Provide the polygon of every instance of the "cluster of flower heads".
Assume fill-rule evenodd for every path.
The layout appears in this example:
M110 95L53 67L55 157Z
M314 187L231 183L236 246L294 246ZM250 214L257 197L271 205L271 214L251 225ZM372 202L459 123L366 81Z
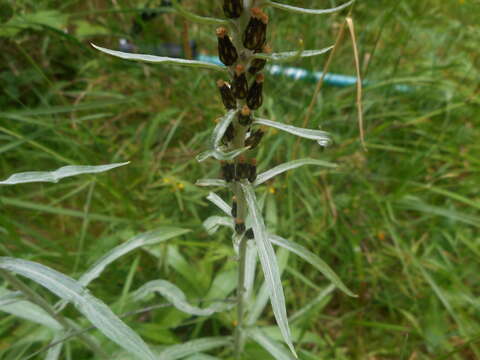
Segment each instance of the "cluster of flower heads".
M233 41L226 27L220 27L216 29L219 58L224 65L228 67L231 78L230 83L222 79L216 81L224 107L230 111L235 111L234 119L227 128L222 140L223 145L229 147L242 146L254 149L262 139L265 133L260 129L252 129L253 117L252 112L260 108L263 103L263 90L264 76L261 72L266 64L266 60L254 57L254 54L271 52L266 43L268 16L258 7L251 8L249 13L244 9L243 0L224 0L223 7L225 16L233 20L248 16L250 18L237 22L246 24L242 33L235 33ZM239 181L243 179L254 182L257 176L256 163L255 159L246 160L244 156L239 156L234 162L222 162L222 176L225 181L230 182ZM244 222L237 218L235 227L236 233L245 233ZM236 218L236 203L234 199L232 207L232 216ZM248 229L248 237L253 237L252 229ZM240 144L237 135L242 137Z

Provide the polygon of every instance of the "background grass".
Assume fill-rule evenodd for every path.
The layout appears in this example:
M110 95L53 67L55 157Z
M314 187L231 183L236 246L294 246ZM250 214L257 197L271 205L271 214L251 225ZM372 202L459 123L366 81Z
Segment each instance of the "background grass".
M295 332L300 334L303 359L480 359L480 257L479 227L480 141L478 24L479 2L475 0L358 0L353 12L363 75L375 84L364 89L365 127L368 152L362 151L356 122L355 89L323 87L308 126L331 132L335 143L324 151L303 139L294 155L296 138L270 130L258 152L259 165L263 170L293 158L314 157L338 163L340 167L333 172L311 167L297 169L260 188L259 194L265 194L267 225L280 235L293 239L320 255L360 298L352 299L337 291L312 303L312 309L292 323ZM107 250L138 233L168 224L188 228L193 232L150 251L139 251L118 261L90 286L91 291L119 312L141 308L143 304L125 304L123 295L152 279L164 278L177 284L194 300L219 295L234 276L236 266L229 233L223 229L213 239L200 227L203 220L219 211L204 199L209 191L193 186L197 178L217 176L219 168L213 160L198 164L193 156L206 149L209 133L223 110L215 88L215 75L210 72L126 62L102 55L88 47L89 42L115 48L120 37L128 38L144 48L167 42L182 43L187 32L203 52L215 54L214 27L188 24L174 14L162 14L144 25L142 32L132 36L132 24L146 7L159 8L161 2L89 0L49 1L1 1L0 54L0 177L26 170L47 170L70 164L100 164L130 159L130 165L96 177L83 176L64 180L57 184L30 184L0 188L0 254L38 261L76 278ZM194 320L168 307L124 319L149 342L161 345L232 332L235 312ZM322 17L295 15L270 9L272 47L276 50L293 50L301 37L307 48L322 48L333 43L345 13ZM300 126L315 85L285 78L267 78L265 106L260 111L265 118ZM50 334L36 325L2 314L0 321L0 358L20 360L49 342ZM291 255L283 276L289 315L311 302L329 284L317 271ZM353 52L347 36L336 54L330 71L354 75ZM183 1L188 8L205 15L221 15L214 2ZM66 358L87 359L92 355L74 340L67 343ZM311 7L325 7L341 3L337 1L290 0L290 4ZM326 57L304 60L293 65L321 71ZM251 345L246 358L268 359L268 355ZM395 92L391 84L408 84L415 89L408 93ZM275 324L269 307L261 317L261 325ZM67 315L80 318L73 308L67 308Z

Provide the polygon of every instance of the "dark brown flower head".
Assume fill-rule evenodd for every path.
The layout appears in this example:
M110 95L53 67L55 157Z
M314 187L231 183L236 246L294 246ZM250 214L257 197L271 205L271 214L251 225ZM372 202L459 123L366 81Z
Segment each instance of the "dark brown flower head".
M227 66L231 66L237 61L238 57L237 51L230 38L228 35L228 30L224 27L220 27L216 29L216 33L218 40L218 49L219 57L223 64Z
M254 74L258 72L263 70L267 62L267 60L263 59L254 58L251 62L248 70L250 74ZM271 53L271 49L269 45L268 44L263 47L261 51L255 51L255 53L262 53L269 54Z
M245 141L244 145L250 147L250 149L254 149L260 142L262 139L264 135L264 131L263 131L260 129L259 129L250 134L250 135Z
M217 86L219 89L221 95L222 101L226 109L235 109L237 105L236 100L232 92L230 85L221 79L217 81Z
M244 233L246 228L243 220L237 218L236 220L235 218L235 230L238 235L240 235Z
M232 199L231 216L235 218L236 218L237 214L237 203L236 198L234 195Z
M223 162L221 162L221 166L222 174L223 179L227 182L231 182L234 178L235 167L233 163Z
M264 45L266 41L266 34L268 21L268 17L259 7L255 7L251 9L251 17L244 32L243 43L246 48L252 50L260 50Z
M229 18L236 18L240 17L243 11L243 0L224 0L223 9L225 16Z
M235 66L235 71L232 83L232 92L235 97L239 99L243 99L246 98L248 91L248 82L246 77L245 68L243 65L239 64Z
M250 126L253 120L252 114L250 108L246 105L244 105L239 113L238 117L238 121L240 125L245 126Z
M248 177L249 182L253 183L256 179L257 175L257 166L256 159L251 159L250 163L248 167L248 174L247 179Z
M255 78L255 80L250 87L249 91L247 95L247 105L248 105L250 109L255 110L259 108L262 104L263 102L263 89L264 75L262 74L257 74Z

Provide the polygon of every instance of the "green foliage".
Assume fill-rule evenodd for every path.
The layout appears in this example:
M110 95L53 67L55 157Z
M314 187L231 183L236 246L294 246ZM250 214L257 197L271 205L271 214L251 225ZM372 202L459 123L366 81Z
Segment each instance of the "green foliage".
M381 1L357 1L354 13L364 77L376 83L363 91L368 154L361 151L355 119L355 88L322 89L307 128L328 131L334 143L324 151L312 141L297 140L290 135L269 128L259 152L261 172L290 159L314 158L339 165L335 169L306 165L262 185L258 201L264 204L266 229L298 243L324 259L358 298L352 298L332 289L328 280L316 269L294 255L289 257L282 276L291 330L300 359L366 359L370 358L465 359L480 358L478 299L479 248L478 239L479 118L478 113L478 5L474 0ZM206 149L214 122L223 109L210 74L189 69L125 62L96 54L89 46L89 41L116 49L118 37L172 42L182 38L183 19L165 12L144 27L144 34L131 36L131 25L143 4L136 2L69 2L23 1L8 2L11 14L2 11L0 117L0 179L22 171L54 169L73 164L103 164L131 160L130 165L96 176L71 177L56 184L34 183L0 188L0 254L39 262L77 279L108 251L140 233L163 226L193 229L191 233L133 252L108 267L88 288L146 341L158 347L232 333L235 312L216 313L208 318L190 318L159 298L142 303L120 302L121 293L129 294L152 279L166 279L182 289L190 303L204 310L204 295L228 297L236 270L229 232L221 228L212 238L202 229L202 222L219 211L205 200L210 190L194 186L198 178L218 179L218 170L210 159L199 165L193 157ZM295 15L272 8L271 43L274 52L295 49L301 35L306 49L328 47L337 33L342 16ZM267 77L262 117L300 128L315 86L290 79ZM34 354L52 341L54 332L36 323L3 313L0 317L0 358L11 359L44 358L46 351ZM335 55L330 71L353 75L352 52L347 37ZM213 27L190 25L190 35L207 53L214 54ZM274 324L274 313L266 306L261 317L261 334L254 334L261 344L265 333L279 345L282 335L268 326ZM96 357L75 336L63 341L65 352L80 360ZM203 16L221 17L221 10L212 3L185 1L188 9ZM248 342L246 358L270 359L260 343ZM111 355L120 349L92 328L88 333ZM321 71L325 58L301 58L293 65ZM83 329L90 325L72 306L63 311ZM283 1L291 6L320 8L318 0ZM413 93L395 93L392 84L408 84L415 89ZM58 298L28 282L51 304ZM220 347L204 351L223 359L229 356ZM28 305L38 321L47 322L41 309ZM322 5L341 5L341 1L325 1ZM255 293L262 295L256 282Z

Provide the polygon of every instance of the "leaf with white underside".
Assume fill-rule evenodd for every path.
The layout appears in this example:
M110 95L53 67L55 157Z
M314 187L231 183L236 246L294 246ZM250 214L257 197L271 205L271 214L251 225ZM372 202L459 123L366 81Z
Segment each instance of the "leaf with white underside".
M351 5L356 0L352 0L344 4L337 7L325 9L310 9L293 6L285 4L279 3L269 0L267 0L266 4L276 8L296 13L311 15L317 15L333 13L341 10Z
M152 63L160 63L183 66L200 68L224 72L226 71L226 67L221 66L206 62L193 60L189 60L178 58L165 57L145 54L128 53L109 49L98 46L92 43L91 45L96 49L112 56L124 59L129 60Z
M253 188L250 184L243 181L241 186L244 193L252 222L252 228L259 257L265 280L268 286L272 308L275 318L285 342L289 347L292 353L297 357L292 341L286 311L285 298L281 282L280 274L276 256L271 243L268 238L265 226L261 212L257 202Z
M215 193L212 192L211 191L207 197L207 199L210 201L218 207L224 212L229 215L230 215L231 211L231 207L221 198Z
M217 302L206 308L200 308L191 304L187 301L186 296L183 291L173 284L164 280L155 280L147 283L142 286L132 294L133 301L138 301L148 296L153 293L158 293L162 296L176 308L188 314L200 316L208 316L214 313L225 310L231 306L222 302Z
M25 300L16 292L12 292L5 289L0 289L0 311L4 312L47 327L47 328L55 330L61 330L63 327L53 318L46 312L43 309L27 300Z
M37 171L17 173L12 175L4 181L0 181L0 185L10 185L23 183L40 182L51 182L55 183L64 178L84 174L91 174L104 172L127 164L130 162L125 162L123 163L117 163L95 166L65 166L53 171L47 172Z
M58 360L60 356L62 350L63 344L64 343L60 341L67 336L67 333L63 331L64 332L57 332L53 339L52 338L52 343L56 344L49 348L47 353L45 357L45 360Z
M108 265L122 256L134 250L144 246L154 245L159 243L184 234L189 232L191 230L171 227L163 227L149 232L143 233L134 237L122 244L116 247L103 256L98 260L80 277L79 282L81 285L86 286L92 281L97 278Z
M309 263L322 273L325 277L341 290L348 295L352 297L358 297L353 292L348 289L338 276L321 258L314 254L304 247L294 242L288 240L276 235L268 235L270 241L274 244L284 248L294 253Z
M109 307L89 293L80 283L65 275L43 265L34 262L6 257L0 257L0 268L28 278L36 282L61 298L70 302L100 331L111 340L129 352L135 355L140 359L156 360L155 356L141 338L112 312Z
M314 159L307 158L295 160L281 164L273 168L258 175L256 179L253 184L255 186L259 185L284 172L306 165L313 165L322 166L330 168L336 168L337 166L336 164L325 161Z
M266 335L264 332L257 328L253 328L248 330L248 336L256 342L272 355L276 360L290 360L294 359L288 351L283 345L278 343Z
M295 51L283 52L269 54L263 53L254 54L253 56L254 58L263 59L273 62L283 62L296 61L297 59L311 57L320 55L324 54L333 49L333 45L325 48L316 50L304 50L299 52Z
M219 216L212 216L208 218L202 224L205 229L209 235L212 235L217 232L220 226L224 226L233 228L233 221L231 217Z
M323 146L327 146L330 144L331 140L327 132L319 130L301 128L265 119L256 118L253 124L259 125L263 125L275 128L295 135L300 137L309 139L316 140L319 145Z
M232 122L236 114L236 110L231 110L227 112L227 114L220 118L219 122L218 122L213 131L211 137L211 143L212 149L220 150L219 149L221 141L224 136L227 129Z
M186 342L182 344L174 345L167 348L160 353L157 359L160 360L174 360L179 359L202 352L217 348L231 345L232 341L230 337L211 337L207 338L203 338Z
M198 162L202 162L211 157L212 157L218 160L222 160L226 161L235 159L237 156L250 149L248 148L250 147L246 147L238 149L228 152L224 152L220 150L208 150L203 152L198 155L197 155L196 159Z
M211 187L209 186L218 187L225 187L227 186L227 182L225 180L221 179L200 179L196 181L195 185L205 187Z

